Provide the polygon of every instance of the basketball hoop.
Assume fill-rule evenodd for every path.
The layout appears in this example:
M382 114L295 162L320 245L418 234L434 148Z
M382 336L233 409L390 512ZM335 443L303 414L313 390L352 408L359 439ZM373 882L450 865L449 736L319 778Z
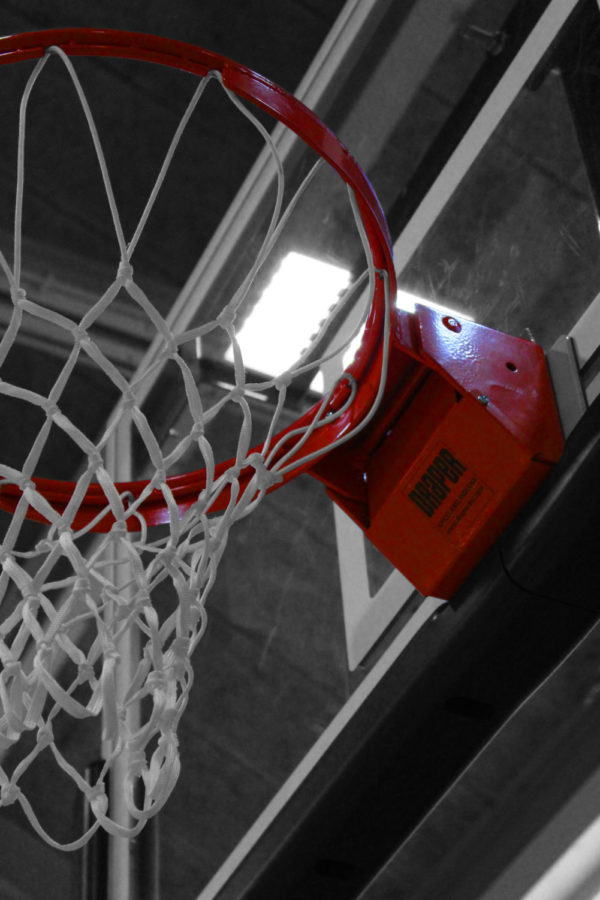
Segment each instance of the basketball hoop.
M19 803L36 831L54 846L79 849L100 826L113 835L134 836L167 800L178 777L177 727L193 681L190 657L206 628L205 604L232 525L250 513L264 496L358 435L372 419L385 392L395 279L387 225L365 174L333 134L299 101L263 77L223 57L180 42L131 33L86 29L66 29L14 36L0 40L0 64L35 61L21 100L13 265L0 253L0 263L10 290L13 317L0 343L0 368L17 340L23 315L35 316L70 335L72 348L48 397L2 380L0 395L35 406L46 420L20 469L0 464L0 506L13 515L2 543L0 594L19 597L0 626L0 749L9 749L27 732L35 736L35 747L10 774L0 766L0 804ZM132 258L182 134L209 84L214 84L263 137L271 162L276 195L269 227L244 281L212 321L180 332L160 314L134 277ZM311 171L284 210L284 173L275 143L251 109L252 105L284 123L347 185L348 199L367 261L366 270L337 303L307 349L287 370L260 382L248 381L236 332L236 316L312 175ZM114 279L80 320L32 301L23 288L21 273L23 196L27 188L24 161L29 100L37 84L56 64L66 68L85 116L110 209L119 250ZM126 240L99 134L72 58L80 56L131 59L177 68L196 76L198 80L131 240ZM341 314L362 285L370 293L362 343L351 366L333 388L295 423L281 429L281 417L290 384L341 352L342 346L321 350L330 319ZM44 829L18 780L46 749L88 801L94 824L74 842L59 845ZM128 380L104 354L89 332L122 291L156 328L155 355L148 368ZM81 355L98 367L120 394L118 406L96 442L89 439L61 410L61 395ZM141 407L140 394L155 369L168 362L177 365L190 413L191 429L164 455ZM233 344L235 383L220 402L206 409L182 348L218 330ZM60 714L79 719L102 715L107 753L97 781L90 786L55 746L52 724ZM130 421L151 461L152 475L144 481L116 481L105 463L105 450L120 427ZM80 449L86 461L76 482L46 479L37 467L51 427L60 428ZM228 461L216 461L205 427L228 402L242 413L236 456ZM126 755L125 791L131 826L114 820L108 808L106 778L116 760ZM252 415L247 394L269 389L279 397L263 441L251 447ZM144 645L131 682L125 691L118 691L119 638L131 629ZM161 620L152 602L154 591L167 578L177 594L177 610ZM19 537L26 518L45 524L47 534L33 547L22 548ZM193 472L177 474L177 463L195 446L199 463ZM151 708L143 721L132 727L127 711L143 701ZM86 652L77 641L83 630L88 635ZM137 802L136 783L143 782L143 802ZM99 537L91 544L84 539L94 531Z
M12 315L0 345L0 398L32 407L44 421L21 466L0 464L0 508L12 514L1 547L0 597L6 610L0 626L0 753L16 746L26 734L35 744L10 772L0 764L0 805L18 802L36 831L53 846L78 849L101 827L114 836L133 837L167 800L179 775L177 730L192 684L191 656L206 629L206 601L233 524L251 513L268 493L306 470L323 482L332 498L422 594L449 599L560 457L564 439L542 348L425 306L410 314L395 308L395 276L386 222L365 174L333 134L300 102L264 78L228 59L183 43L124 32L70 28L0 39L0 65L28 60L34 63L20 105L13 264L0 252L0 265L9 288ZM208 87L221 93L262 138L273 203L268 226L241 281L207 322L179 325L176 315L165 319L134 276L132 258L185 131ZM22 276L22 212L27 183L24 164L29 100L37 85L55 66L67 72L85 116L118 244L113 278L79 318L29 298ZM364 271L329 310L307 347L285 371L257 380L246 371L236 320L310 183L324 169L342 183L354 229L366 261ZM194 89L130 240L126 239L96 124L73 62L79 56L140 60L182 70L194 77ZM86 799L93 823L78 839L61 845L46 832L20 782L26 771L46 751ZM62 332L67 352L62 368L47 396L1 379L3 368L26 315ZM121 294L144 316L156 337L138 372L128 378L94 340L93 328ZM93 440L61 408L61 397L80 357L99 370L119 396L115 411ZM168 452L163 450L142 408L149 384L167 364L176 370L191 423ZM102 716L105 759L91 786L55 745L53 724L62 715L82 720ZM281 427L291 386L340 354L364 325L363 339L352 363L323 398L291 424ZM218 400L206 404L183 349L216 334L233 349L232 380ZM76 481L49 480L38 467L51 428L61 429L85 460ZM289 188L278 143L263 126L265 112L319 158L298 185ZM143 449L150 474L146 480L124 480L106 460L111 446L131 425ZM219 461L206 427L231 406L240 419L234 458ZM275 397L272 414L255 444L251 397L262 390ZM110 813L106 788L109 773L119 769L127 818ZM365 312L346 341L330 335L349 314L362 290ZM141 649L130 673L119 648L128 635ZM46 534L32 546L21 536L27 519L43 524ZM176 607L161 615L156 599L159 586L170 584ZM199 464L191 471L178 471L192 451Z

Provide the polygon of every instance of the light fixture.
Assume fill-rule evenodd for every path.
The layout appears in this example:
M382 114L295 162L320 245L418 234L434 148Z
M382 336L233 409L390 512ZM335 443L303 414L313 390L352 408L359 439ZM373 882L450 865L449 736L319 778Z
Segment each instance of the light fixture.
M252 311L236 335L246 367L269 375L277 375L287 370L296 362L332 306L338 299L341 292L348 286L350 279L349 270L297 252L290 252L282 260L280 265ZM231 347L226 355L227 360L233 360L233 352Z

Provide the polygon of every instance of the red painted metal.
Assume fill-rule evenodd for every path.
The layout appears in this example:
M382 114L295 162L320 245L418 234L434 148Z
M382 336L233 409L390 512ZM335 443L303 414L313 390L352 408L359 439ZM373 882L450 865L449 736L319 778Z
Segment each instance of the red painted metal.
M562 432L543 350L534 343L503 334L471 322L448 317L423 305L413 314L396 311L390 357L390 375L379 421L356 439L330 453L316 464L311 473L325 483L330 495L360 526L366 535L423 594L449 599L559 459L563 448Z
M357 437L328 453L328 446L354 429L369 411L379 385L386 307L382 278L377 278L364 340L349 371L359 384L355 401L345 413L313 433L299 454L323 453L317 463L301 465L285 475L284 482L306 470L326 484L329 495L361 526L367 536L423 593L449 598L560 457L564 442L543 352L538 346L422 306L413 315L393 309L386 390L376 416ZM319 152L356 191L376 267L387 274L392 298L396 289L390 241L385 220L370 184L350 154L312 112L280 88L243 66L191 45L149 36L95 29L64 29L0 39L0 64L39 57L55 44L69 54L114 56L150 61L201 74L218 69L225 85L285 123ZM166 479L181 512L192 506L205 484L205 472L201 470ZM36 487L58 511L63 511L74 489L73 483L34 479ZM76 529L91 521L107 504L101 486L91 485L73 524ZM139 509L150 526L164 522L170 517L162 493L156 490ZM0 507L13 511L22 493L17 484L0 486ZM341 409L348 390L344 376L329 404L329 411ZM139 496L147 481L120 483L118 489ZM309 422L316 413L316 406L281 435ZM95 530L108 530L113 520L107 514ZM229 497L224 491L213 511L224 507ZM252 475L252 468L241 473L242 488ZM231 467L230 460L217 466L217 476Z

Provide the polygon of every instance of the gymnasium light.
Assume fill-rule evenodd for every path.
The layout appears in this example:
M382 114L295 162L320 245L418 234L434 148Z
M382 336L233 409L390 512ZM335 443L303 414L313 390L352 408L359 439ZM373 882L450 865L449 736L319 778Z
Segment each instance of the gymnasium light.
M237 336L246 367L270 375L282 373L296 362L332 306L350 282L349 270L297 252L291 252L286 255L249 316L240 329ZM226 357L231 362L234 353L230 347Z

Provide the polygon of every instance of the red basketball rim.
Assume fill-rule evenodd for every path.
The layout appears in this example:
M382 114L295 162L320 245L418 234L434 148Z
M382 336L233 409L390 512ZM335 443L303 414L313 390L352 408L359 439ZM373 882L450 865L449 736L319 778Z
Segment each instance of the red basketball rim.
M0 39L0 65L41 58L51 46L57 46L70 56L97 56L139 60L168 66L202 76L218 70L225 87L281 121L322 157L354 190L376 270L387 273L387 287L380 276L376 280L363 339L353 363L348 370L357 383L356 397L345 412L314 430L299 452L299 466L284 475L284 482L310 467L313 461L302 465L301 460L320 452L326 453L329 446L355 429L368 413L378 390L382 363L382 338L386 314L386 288L392 302L396 289L390 236L382 209L366 176L349 152L328 128L302 103L283 89L257 73L225 57L187 43L133 32L82 28L69 28L19 34ZM193 504L206 483L204 469L165 479L182 513ZM75 489L75 482L34 478L35 489L61 514ZM101 485L92 484L86 493L73 523L77 529L91 522L108 504ZM149 525L164 523L171 518L162 492L157 488L138 509ZM14 512L22 492L15 484L5 484L0 487L0 507ZM330 400L327 411L331 413L340 409L348 392L343 377ZM309 424L320 408L318 404L279 434L274 443L296 428ZM148 484L148 480L116 483L117 490L138 497ZM93 529L107 531L114 520L106 514ZM228 500L228 492L224 491L210 511L224 508ZM217 478L229 468L233 461L224 461L215 468ZM248 469L239 477L242 485L250 479L253 470ZM28 517L44 521L43 517L30 507ZM132 530L139 527L134 516L127 520Z

